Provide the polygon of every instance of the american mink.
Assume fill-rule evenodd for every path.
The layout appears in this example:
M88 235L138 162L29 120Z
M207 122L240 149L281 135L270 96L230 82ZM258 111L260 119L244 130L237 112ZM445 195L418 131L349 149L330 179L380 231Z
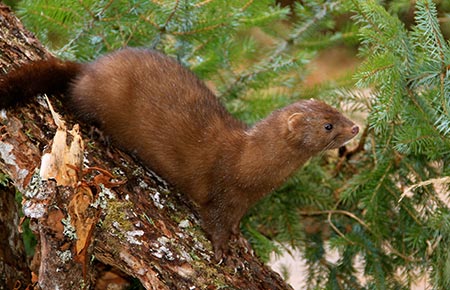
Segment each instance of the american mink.
M69 103L80 116L99 125L115 144L131 153L185 194L197 205L204 229L212 242L216 259L220 259L226 254L230 237L239 233L239 222L251 205L278 187L297 169L314 155L328 149L338 148L357 135L360 128L336 110L323 102L315 100L302 100L275 111L253 126L248 126L231 115L212 92L190 71L171 58L152 50L128 48L104 56L93 62L84 64L59 60L55 58L31 63L0 77L0 107L4 108L41 93L66 93L69 97Z

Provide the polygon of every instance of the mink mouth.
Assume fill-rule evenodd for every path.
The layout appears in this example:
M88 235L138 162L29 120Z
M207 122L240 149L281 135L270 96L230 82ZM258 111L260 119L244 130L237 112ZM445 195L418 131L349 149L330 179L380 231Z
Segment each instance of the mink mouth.
M321 151L324 151L332 149L337 149L348 144L353 138L354 137L352 137L348 139L347 138L343 140L342 139L340 135L336 135Z
M334 138L320 151L324 152L331 149L338 148L341 146L336 147L336 145L340 143L341 142L337 142L337 137L339 136L335 136L335 138Z
M351 138L349 139L343 143L340 147L343 146L348 145L346 144L350 143L353 138Z

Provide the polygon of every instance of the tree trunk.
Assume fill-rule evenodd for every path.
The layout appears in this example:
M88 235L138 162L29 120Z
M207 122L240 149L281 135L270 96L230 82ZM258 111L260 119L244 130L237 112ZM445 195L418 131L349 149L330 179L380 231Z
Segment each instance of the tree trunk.
M27 266L23 248L18 231L17 207L13 206L14 189L1 191L0 200L2 234L4 243L0 252L0 269L6 276L6 280L0 280L8 290L17 282L16 288L25 288L27 284L38 289L105 289L112 283L124 287L131 282L131 277L137 278L146 289L290 289L279 276L264 265L252 253L236 243L231 243L232 252L226 263L219 265L214 262L210 243L205 237L195 213L183 197L150 171L144 168L128 155L115 148L104 146L100 137L89 125L81 123L79 131L77 121L70 113L70 108L63 107L52 97L49 105L46 100L37 98L25 106L9 110L0 116L2 135L0 142L0 169L23 195L23 210L38 240L32 262ZM0 44L1 50L0 65L5 72L22 63L46 57L48 53L11 13L7 7L0 3ZM52 106L62 115L61 119L52 112ZM30 271L35 285L30 284Z

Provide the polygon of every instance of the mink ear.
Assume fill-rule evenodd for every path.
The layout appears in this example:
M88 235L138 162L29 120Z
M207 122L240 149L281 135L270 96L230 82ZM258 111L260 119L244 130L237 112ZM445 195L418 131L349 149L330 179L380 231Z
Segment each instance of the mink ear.
M290 115L287 122L288 123L288 127L289 131L293 131L297 128L299 123L302 121L303 117L303 113L295 113L291 115Z

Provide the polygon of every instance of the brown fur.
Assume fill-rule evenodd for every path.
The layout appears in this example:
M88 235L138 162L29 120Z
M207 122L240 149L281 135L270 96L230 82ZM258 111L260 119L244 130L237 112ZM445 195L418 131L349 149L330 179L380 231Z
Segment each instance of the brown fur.
M217 260L225 254L230 236L239 233L239 222L250 206L283 183L289 176L312 156L324 150L338 148L358 133L358 127L334 109L322 102L312 100L300 101L274 112L251 128L232 117L214 95L194 74L163 54L144 49L125 49L105 56L90 64L80 65L51 60L29 65L4 77L0 84L1 98L14 99L8 92L18 93L10 88L28 85L20 79L30 78L24 74L38 75L42 87L54 88L55 70L62 76L57 85L62 88L72 79L68 92L75 110L86 118L99 124L106 134L112 138L114 143L134 154L144 163L186 194L197 206L203 222L203 226L212 241ZM32 88L25 97L43 90ZM327 124L332 124L333 128L327 131Z
M65 62L55 58L45 60L40 60L20 67L20 69L11 71L6 75L0 77L0 107L3 108L20 103L39 94L47 93L48 94L57 94L67 92L70 82L80 71L83 65L72 62Z

